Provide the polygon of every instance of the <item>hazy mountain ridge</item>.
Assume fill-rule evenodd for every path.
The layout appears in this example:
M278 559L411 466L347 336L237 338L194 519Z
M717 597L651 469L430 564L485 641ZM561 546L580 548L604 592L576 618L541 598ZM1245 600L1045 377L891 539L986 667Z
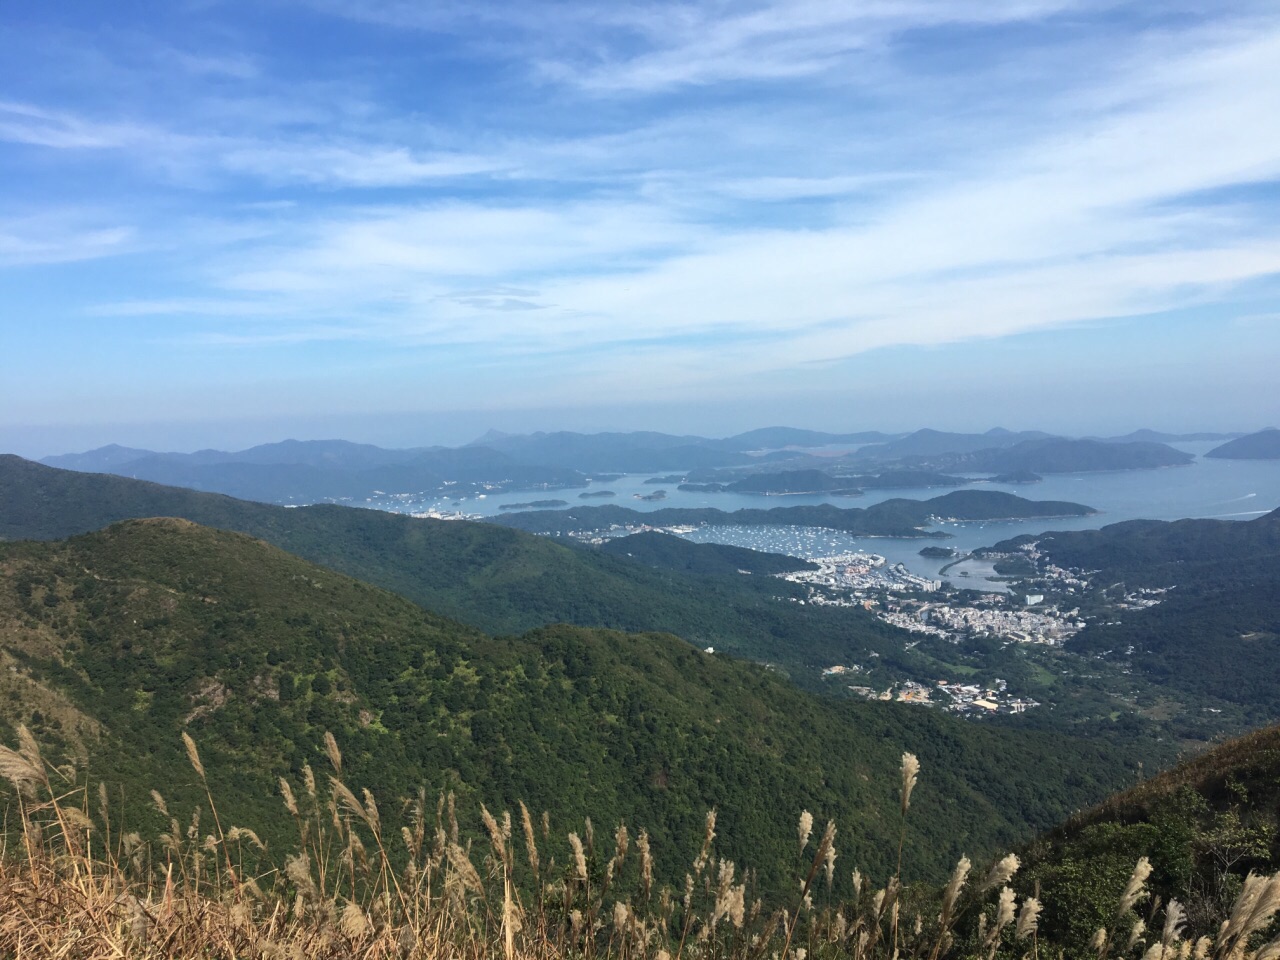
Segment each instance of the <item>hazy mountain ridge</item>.
M188 454L156 453L109 447L87 453L45 458L45 465L91 472L102 472L267 502L303 502L364 499L381 492L421 493L468 489L466 485L502 484L511 489L573 488L587 486L587 477L571 469L520 463L497 451L482 447L446 448L442 447L392 450L344 441L286 441L233 452L206 450Z
M1161 443L1143 442L1109 442L1048 437L1021 441L1004 447L938 456L927 461L934 469L1001 474L1024 472L1042 474L1144 469L1191 464L1195 457Z
M930 457L945 454L970 453L1010 446L1029 440L1049 439L1054 435L1039 431L1027 431L1013 432L998 428L979 434L956 433L925 428L898 439L882 444L862 448L858 453L859 458L898 459L913 457Z
M1269 428L1262 431L1233 439L1211 450L1204 456L1217 459L1257 459L1261 460L1280 459L1280 429Z
M745 482L734 473L777 463L793 471L828 471L832 464L842 465L833 473L875 475L887 472L880 464L898 464L898 469L1061 472L1066 470L1129 469L1172 464L1185 456L1163 447L1159 457L1149 441L1161 435L1149 430L1105 441L1127 453L1092 451L1087 445L1104 441L1075 441L1036 431L1013 432L997 428L982 434L963 434L927 429L903 436L872 431L836 433L771 426L721 439L643 431L586 434L567 431L510 435L493 430L466 446L389 449L341 440L283 441L236 451L202 450L191 453L166 453L111 445L87 452L46 457L40 462L65 469L110 473L262 501L297 503L368 498L376 493L466 494L470 487L511 490L582 487L595 474L681 471L702 482ZM842 445L858 448L839 458L813 456L805 449ZM1010 447L1025 451L1018 456L999 454ZM1140 437L1149 444L1143 449L1133 442Z

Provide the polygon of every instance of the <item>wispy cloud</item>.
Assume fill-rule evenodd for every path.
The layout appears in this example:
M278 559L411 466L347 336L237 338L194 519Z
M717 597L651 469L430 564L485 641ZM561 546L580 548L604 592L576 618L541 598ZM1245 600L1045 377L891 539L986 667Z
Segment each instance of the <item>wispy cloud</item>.
M503 162L495 158L449 154L420 155L406 147L372 144L339 145L300 141L286 144L257 143L231 147L221 153L220 163L227 170L251 175L270 183L298 183L360 187L383 187L406 186L441 180L496 173L504 168Z
M48 213L43 215L6 219L0 216L0 267L68 263L121 254L132 249L137 233L131 225L92 226L85 223L84 218L71 213L63 214Z
M859 209L821 230L705 223L632 199L557 206L453 203L415 208L380 208L298 225L275 242L266 267L225 264L221 282L231 291L300 298L313 309L366 313L370 338L503 340L520 331L532 353L651 337L720 333L706 357L733 351L737 361L767 368L904 343L933 343L1002 335L1066 323L1168 309L1209 291L1279 271L1274 227L1168 202L1226 184L1280 175L1280 139L1263 134L1280 110L1280 31L1220 38L1217 44L1129 65L1132 87L1143 95L1071 117L1069 126L990 161L984 175L955 179L917 176L870 217ZM768 178L719 185L721 191L751 202L811 196L844 198L864 187L901 186L894 175ZM537 297L451 296L459 282L523 280L540 291ZM507 306L544 308L496 325L477 317ZM748 333L771 332L767 347L751 341Z
M44 109L30 104L0 101L0 141L60 149L93 149L121 147L137 139L135 131L124 125L91 122L70 113Z

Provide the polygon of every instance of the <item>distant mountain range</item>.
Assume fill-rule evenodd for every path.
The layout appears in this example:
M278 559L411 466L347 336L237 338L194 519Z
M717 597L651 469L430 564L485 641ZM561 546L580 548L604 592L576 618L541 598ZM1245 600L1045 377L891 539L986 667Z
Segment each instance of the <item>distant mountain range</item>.
M396 450L338 440L316 441L287 440L235 452L205 450L187 454L154 452L111 446L80 454L49 457L40 462L50 466L88 472L105 472L154 482L268 502L307 503L330 500L360 500L382 493L417 493L468 492L480 485L515 490L586 487L588 477L570 468L523 463L487 447L439 447Z
M1156 438L1180 440L1232 435L1189 434L1176 436L1145 430L1106 440L1073 440L1037 431L1014 432L998 428L977 435L925 429L903 436L874 431L833 433L784 427L768 427L721 439L646 431L585 434L566 431L515 435L492 431L466 446L391 449L339 440L281 441L238 451L201 450L193 453L162 452L112 445L86 452L47 457L40 462L64 469L108 473L266 502L297 504L331 501L357 501L394 494L459 497L475 493L582 488L592 479L611 474L678 471L699 483L743 484L749 490L759 481L742 478L767 465L775 472L821 471L833 476L857 474L866 482L811 488L816 491L844 488L922 485L886 479L903 471L1033 472L1042 473L1145 468L1187 462L1192 458L1156 442ZM794 492L791 486L760 492Z
M890 459L894 460L910 457L930 457L945 454L969 453L1012 446L1027 440L1038 440L1050 438L1052 434L1036 431L1012 432L998 427L981 434L950 433L925 428L904 437L881 444L862 448L858 453L859 458Z
M999 448L951 454L933 458L931 464L946 470L1003 474L1033 473L1042 474L1144 469L1191 464L1195 457L1164 444L1151 442L1109 442L1048 437L1026 440Z
M1158 431L1143 428L1125 435L1113 437L1097 437L1088 439L1100 439L1110 442L1126 442L1139 441L1168 443L1177 442L1193 442L1218 441L1231 439L1244 435L1238 432L1197 432L1177 434Z

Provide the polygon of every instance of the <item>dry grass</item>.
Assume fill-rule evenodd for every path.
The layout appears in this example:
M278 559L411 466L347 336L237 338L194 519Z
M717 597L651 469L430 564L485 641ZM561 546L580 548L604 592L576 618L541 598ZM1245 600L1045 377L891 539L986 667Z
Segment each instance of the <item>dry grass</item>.
M413 798L398 837L385 836L377 801L368 790L355 791L342 780L342 753L332 737L325 739L332 772L323 787L308 767L299 785L280 780L281 800L297 825L297 845L280 861L269 856L252 830L222 823L210 792L207 811L194 810L183 827L157 792L152 798L170 825L158 838L111 834L107 790L78 785L60 790L63 774L46 764L33 738L23 729L17 749L0 747L0 774L18 787L17 821L0 856L0 958L204 957L209 958L447 958L675 960L799 960L844 956L854 960L939 960L954 957L1039 957L1037 899L1018 902L1008 883L1019 864L1008 856L972 883L969 860L961 860L944 890L905 895L898 875L877 889L853 869L847 898L833 900L838 830L830 822L814 842L812 816L800 815L795 901L766 909L750 873L715 853L715 813L708 813L703 843L678 890L656 888L648 836L620 826L600 840L589 821L561 840L521 804L518 820L479 808L482 841L465 839L452 795ZM1217 944L1182 942L1180 906L1168 904L1162 934L1148 945L1131 909L1146 897L1143 863L1118 900L1117 935L1101 929L1094 943L1098 958L1280 960L1280 942L1252 944L1280 905L1280 878L1250 878ZM904 755L901 811L904 830L919 764ZM189 760L202 781L204 776L197 745L184 735Z

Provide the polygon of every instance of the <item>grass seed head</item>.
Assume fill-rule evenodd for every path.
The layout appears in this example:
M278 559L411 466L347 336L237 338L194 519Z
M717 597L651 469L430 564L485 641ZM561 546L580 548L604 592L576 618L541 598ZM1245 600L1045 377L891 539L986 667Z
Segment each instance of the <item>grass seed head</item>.
M1140 917L1134 924L1127 939L1124 954L1131 952L1141 941L1146 931L1146 923Z
M578 879L585 882L588 878L587 861L582 841L576 833L571 832L568 836L574 859Z
M521 819L527 853L531 867L536 876L539 871L540 864L535 832L529 811L524 802L520 800Z
M1038 928L1038 917L1042 908L1040 902L1035 898L1027 898L1024 902L1018 918L1014 934L1018 940L1026 939L1035 933Z
M342 755L336 740L331 732L326 731L323 737L327 754L336 775L341 776L342 768Z
M1016 854L1008 854L993 866L984 880L980 889L980 893L984 893L989 890L1007 884L1017 872L1021 864Z
M284 777L279 777L279 785L286 809L293 817L299 817L299 809L291 787L288 782Z
M901 810L904 817L909 808L911 794L916 784L920 767L917 757L912 753L904 752L902 756L901 773L902 777Z
M1144 885L1152 870L1151 865L1147 857L1142 857L1138 861L1128 881L1119 901L1116 915L1117 919L1128 913L1145 895Z
M798 835L800 852L802 852L807 845L812 831L813 823L813 816L808 810L804 810L800 815L798 826Z
M187 732L183 731L181 736L189 761L191 765L199 777L203 780L205 779L205 771L200 759L195 742Z
M1165 912L1165 921L1161 941L1165 947L1171 946L1175 940L1180 939L1186 920L1186 913L1180 902L1175 899L1170 899Z
M29 794L31 789L43 782L42 772L28 759L20 753L4 746L0 746L0 776L9 781L17 788Z

